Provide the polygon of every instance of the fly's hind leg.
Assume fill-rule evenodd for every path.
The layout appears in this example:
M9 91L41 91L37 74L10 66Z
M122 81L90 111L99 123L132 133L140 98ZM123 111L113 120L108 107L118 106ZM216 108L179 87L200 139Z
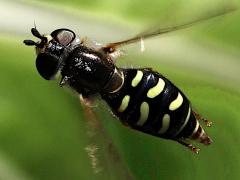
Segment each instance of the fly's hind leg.
M195 117L198 121L203 121L204 123L207 127L211 127L212 126L212 122L207 119L203 117L198 113L195 111L193 111L193 113Z
M200 149L200 148L195 147L193 144L189 143L184 139L182 138L178 138L180 139L176 139L174 140L188 148L189 149L193 152L197 154L199 153Z

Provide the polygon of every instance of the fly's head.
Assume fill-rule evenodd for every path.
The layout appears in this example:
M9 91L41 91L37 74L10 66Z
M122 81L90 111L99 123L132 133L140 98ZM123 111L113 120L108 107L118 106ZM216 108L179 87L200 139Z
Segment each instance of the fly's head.
M37 29L36 30L36 27L31 29L32 34L36 37L40 39L40 41L36 42L32 40L24 40L25 45L31 46L35 46L37 58L36 59L36 67L39 73L44 79L49 80L54 79L56 75L63 65L65 60L68 56L73 47L79 44L80 44L80 40L75 34L72 30L66 29L59 29L55 30L50 34L45 35L41 35Z

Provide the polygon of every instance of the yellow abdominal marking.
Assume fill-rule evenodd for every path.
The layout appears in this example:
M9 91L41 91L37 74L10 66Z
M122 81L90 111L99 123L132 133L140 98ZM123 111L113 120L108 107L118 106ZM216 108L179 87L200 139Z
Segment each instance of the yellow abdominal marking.
M170 123L170 118L169 114L165 114L163 117L162 122L162 126L158 132L158 133L163 134L168 130Z
M181 94L180 93L179 91L178 94L178 95L176 99L172 102L171 103L169 107L169 110L173 111L177 109L181 106L183 102L183 98Z
M157 85L156 85L150 89L149 90L147 94L147 97L150 98L154 98L160 94L163 90L165 86L165 81L163 79L159 78Z
M146 121L148 117L149 113L149 106L147 102L143 102L140 107L140 117L137 123L137 125L142 126Z
M197 139L197 140L199 143L202 139L202 137L205 133L204 129L201 127L199 128L201 128L201 132Z
M122 98L122 102L119 108L118 107L118 112L122 112L125 111L128 106L130 100L130 96L129 95L125 95L123 99Z
M138 70L136 75L132 81L132 84L131 82L132 87L136 87L139 83L141 80L143 76L143 72L139 70Z
M186 125L189 120L191 113L191 108L189 105L188 113L186 118L183 124L180 128L175 135L176 136L181 132Z
M196 125L194 130L191 136L193 136L197 131L199 127L199 123L196 119Z

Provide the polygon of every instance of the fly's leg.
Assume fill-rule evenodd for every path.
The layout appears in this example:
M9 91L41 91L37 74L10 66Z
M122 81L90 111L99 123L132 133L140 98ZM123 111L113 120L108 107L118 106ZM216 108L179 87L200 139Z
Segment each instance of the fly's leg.
M101 173L102 175L101 177L106 174L109 176L117 177L117 179L122 179L133 180L134 178L131 172L128 168L124 160L118 150L102 125L100 120L97 117L92 107L94 104L94 96L88 96L80 95L80 101L83 106L84 114L85 118L87 121L87 133L90 139L90 143L85 149L87 152L91 162L92 167L95 173Z
M195 117L198 121L203 121L204 123L207 127L211 127L212 126L212 122L207 119L203 117L198 113L194 111L193 112L193 113Z
M80 94L80 96L79 96L81 104L82 104L88 107L92 108L93 107L97 107L95 97L93 96L85 97L84 95Z
M177 142L183 145L189 149L193 152L197 154L199 153L200 149L200 148L195 147L193 144L186 142L186 140L182 138L178 138L180 139L176 139Z

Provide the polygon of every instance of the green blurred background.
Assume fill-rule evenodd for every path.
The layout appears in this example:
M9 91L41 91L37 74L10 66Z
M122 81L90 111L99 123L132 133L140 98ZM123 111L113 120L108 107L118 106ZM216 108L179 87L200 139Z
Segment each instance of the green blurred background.
M200 146L201 150L199 155L194 154L175 142L160 139L125 128L110 114L107 106L102 102L98 101L98 107L94 108L104 130L100 128L92 129L87 125L88 119L83 116L83 110L76 95L59 87L58 82L48 82L42 79L36 71L34 49L23 45L23 39L33 39L30 30L34 22L41 33L48 33L57 28L70 28L81 36L86 36L101 43L112 42L130 37L153 25L157 27L179 24L226 6L231 1L225 0L166 0L159 1L155 0L124 0L120 1L106 0L89 1L85 0L66 1L62 0L42 1L14 0L10 1L0 0L0 75L1 79L0 92L0 180L47 180L124 179L129 178L142 180L147 179L240 179L240 143L239 139L240 121L240 34L240 13L237 12L202 23L189 29L180 31L145 41L145 50L142 54L139 43L124 48L125 56L119 60L118 65L124 67L152 67L168 77L188 95L194 107L206 117L213 121L213 127L206 129L215 142L209 147ZM240 6L240 2L234 2Z

